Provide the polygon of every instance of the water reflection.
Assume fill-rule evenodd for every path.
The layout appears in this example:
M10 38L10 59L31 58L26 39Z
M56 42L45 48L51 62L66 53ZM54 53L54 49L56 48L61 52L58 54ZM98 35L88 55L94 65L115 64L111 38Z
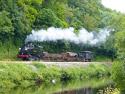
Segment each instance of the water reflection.
M103 90L108 87L112 87L113 86L113 82L111 80L107 79L99 79L101 80L97 79L95 79L93 80L91 82L91 80L80 82L76 81L78 82L70 82L72 88L68 88L71 87L67 84L63 83L62 86L62 91L54 93L52 94L104 94L105 91Z
M81 89L73 90L65 91L57 93L53 93L56 94L94 94L94 92L92 88L83 88Z
M112 81L108 78L109 79L105 78L107 79L97 79L82 81L75 81L75 82L73 81L65 83L48 84L46 84L39 86L33 86L25 88L23 87L17 87L10 89L0 89L0 94L97 94L97 93L100 89L104 89L103 88L108 86L108 85L112 84Z

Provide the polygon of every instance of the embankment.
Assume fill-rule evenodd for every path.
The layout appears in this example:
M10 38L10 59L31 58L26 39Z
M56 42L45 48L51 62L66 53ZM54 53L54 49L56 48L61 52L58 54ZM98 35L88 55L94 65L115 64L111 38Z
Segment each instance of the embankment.
M0 62L0 88L10 88L16 86L21 86L25 87L33 85L36 85L44 83L54 83L62 81L78 80L82 80L96 78L101 78L105 77L110 76L110 66L100 63L102 64L97 63L93 64L89 64L87 67L79 66L62 67L58 67L53 65L51 66L47 66L43 64L39 63L27 63L29 64L23 63L8 63Z

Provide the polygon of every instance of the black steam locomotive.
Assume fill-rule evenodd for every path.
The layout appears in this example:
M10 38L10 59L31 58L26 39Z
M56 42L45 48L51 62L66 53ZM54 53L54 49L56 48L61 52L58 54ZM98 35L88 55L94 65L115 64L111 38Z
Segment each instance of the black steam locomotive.
M54 54L50 53L52 54L43 51L43 47L37 44L31 43L33 42L29 42L25 44L19 49L19 52L17 56L17 57L22 59L23 60L27 60L32 61L36 60L55 61L63 61L61 62L70 61L75 61L82 62L80 61L86 62L90 62L93 58L93 53L90 51L82 51L78 53L71 52L67 52L58 54Z

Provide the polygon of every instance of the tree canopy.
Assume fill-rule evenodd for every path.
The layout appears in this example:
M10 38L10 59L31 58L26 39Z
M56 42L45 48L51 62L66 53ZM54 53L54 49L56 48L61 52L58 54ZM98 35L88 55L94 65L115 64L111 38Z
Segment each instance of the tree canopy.
M111 26L117 14L117 13L114 12L108 9L107 9L102 5L100 0L56 0L0 0L0 16L1 20L0 29L0 34L6 33L10 34L11 33L10 37L13 36L14 36L14 38L17 38L18 35L20 39L21 38L25 38L26 35L32 31L32 29L36 29L47 28L52 26L56 27L60 27L64 28L69 27L73 27L77 29L83 27L90 31L100 28ZM123 15L118 21L124 19Z

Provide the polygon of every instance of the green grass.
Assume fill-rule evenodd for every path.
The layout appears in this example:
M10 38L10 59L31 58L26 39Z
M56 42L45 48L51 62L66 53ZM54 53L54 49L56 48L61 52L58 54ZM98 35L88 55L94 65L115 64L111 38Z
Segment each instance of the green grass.
M1 44L0 47L0 60L2 60L3 62L3 60L7 61L8 59L8 61L17 60L17 56L19 49L19 47L17 47L10 43L11 44Z
M106 56L95 56L93 61L100 62L112 62L111 58L110 58Z
M32 85L43 83L52 83L52 80L56 80L57 82L64 81L78 80L82 80L96 78L101 78L105 77L110 76L110 67L107 66L102 64L92 64L87 67L72 67L63 69L55 67L56 66L46 67L46 66L39 63L28 64L16 63L0 63L0 88L4 87L4 88L16 86L22 86L26 87Z

